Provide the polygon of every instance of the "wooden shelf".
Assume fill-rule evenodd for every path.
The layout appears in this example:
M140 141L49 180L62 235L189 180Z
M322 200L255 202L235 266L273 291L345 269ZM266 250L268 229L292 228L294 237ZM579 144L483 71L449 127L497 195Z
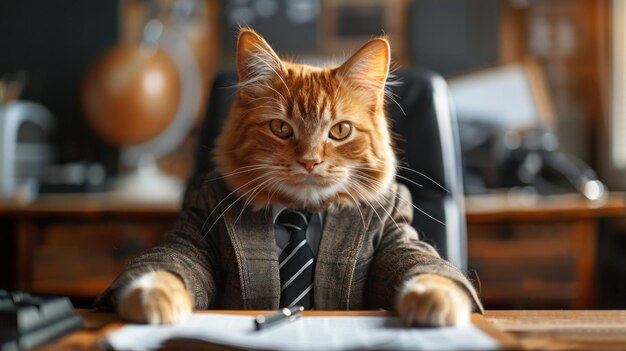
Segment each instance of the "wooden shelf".
M63 216L72 215L84 217L94 217L106 215L127 216L160 216L164 215L175 216L180 209L181 200L151 200L122 196L110 193L95 193L91 194L46 194L42 195L32 203L25 203L14 201L0 200L0 217L27 217L50 216Z
M610 192L606 198L596 201L591 201L578 194L570 194L547 196L532 196L501 194L469 196L465 198L465 204L467 220L471 223L500 221L505 220L551 220L573 218L587 218L614 217L626 215L626 193L618 192Z

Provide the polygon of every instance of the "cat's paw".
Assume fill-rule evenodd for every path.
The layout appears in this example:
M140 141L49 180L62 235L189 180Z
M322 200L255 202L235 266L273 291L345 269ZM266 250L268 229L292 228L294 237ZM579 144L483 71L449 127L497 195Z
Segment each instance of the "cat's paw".
M431 326L435 327L459 325L468 323L471 312L471 303L467 293L462 290L456 283L449 279L441 276L429 274L423 274L406 282L400 292L397 303L397 310L400 317L404 324L408 326Z
M173 274L163 271L156 271L144 275L132 281L120 294L118 304L118 314L125 319L129 321L139 323L162 324L173 324L178 323L192 313L192 300L191 296L180 279Z

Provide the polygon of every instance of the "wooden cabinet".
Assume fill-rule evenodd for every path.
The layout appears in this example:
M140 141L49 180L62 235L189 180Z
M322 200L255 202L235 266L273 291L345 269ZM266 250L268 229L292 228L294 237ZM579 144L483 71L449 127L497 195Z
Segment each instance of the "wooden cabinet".
M13 273L11 278L5 278L1 281L14 281L8 288L47 294L58 294L91 300L106 288L129 260L145 249L156 244L159 237L173 226L179 207L174 203L155 203L133 202L104 195L63 196L59 195L43 197L31 205L0 204L0 221L14 228L12 233L4 233L3 243L14 245L13 265L14 273L3 270L2 274ZM6 237L14 235L13 241Z
M599 221L608 218L625 216L625 206L623 194L612 194L604 202L592 202L575 195L567 195L529 199L505 195L470 197L466 200L468 227L468 253L470 269L476 272L480 289L480 295L487 308L514 308L534 309L557 308L594 308L596 303L596 288L597 244L599 232Z
M18 239L21 257L18 279L18 288L22 290L90 298L100 293L123 268L126 262L144 249L154 245L161 234L171 228L171 220L154 218L108 218L104 220L93 219L89 220L75 220L68 218L47 219L40 218L34 223L22 223Z

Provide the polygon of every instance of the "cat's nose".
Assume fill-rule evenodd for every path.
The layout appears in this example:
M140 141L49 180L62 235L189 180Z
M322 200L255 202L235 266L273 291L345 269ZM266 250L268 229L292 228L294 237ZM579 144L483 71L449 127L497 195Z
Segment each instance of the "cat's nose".
M322 162L321 160L314 160L306 159L302 159L298 161L310 174L314 168L314 167Z

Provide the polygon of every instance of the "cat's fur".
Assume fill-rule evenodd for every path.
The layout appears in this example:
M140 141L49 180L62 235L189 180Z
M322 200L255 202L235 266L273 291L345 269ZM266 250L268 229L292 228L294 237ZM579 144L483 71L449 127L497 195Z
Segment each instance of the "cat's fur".
M319 211L332 206L354 206L361 202L372 203L379 200L394 179L396 163L384 108L386 82L389 74L390 52L388 41L383 38L372 39L344 64L336 68L317 68L282 61L262 38L252 30L242 29L239 38L237 56L239 79L238 97L217 143L214 158L219 171L231 189L250 206L259 209L277 202L289 207ZM405 281L399 292L395 306L402 320L408 325L444 326L468 322L472 304L468 295L456 282L439 275L422 274ZM176 323L190 313L193 305L192 296L177 275L158 270L135 279L119 294L118 313L130 321L156 323ZM334 140L329 134L334 125L344 122L350 123L351 132L344 140ZM270 125L276 119L289 125L280 132L291 130L291 136L282 139Z

